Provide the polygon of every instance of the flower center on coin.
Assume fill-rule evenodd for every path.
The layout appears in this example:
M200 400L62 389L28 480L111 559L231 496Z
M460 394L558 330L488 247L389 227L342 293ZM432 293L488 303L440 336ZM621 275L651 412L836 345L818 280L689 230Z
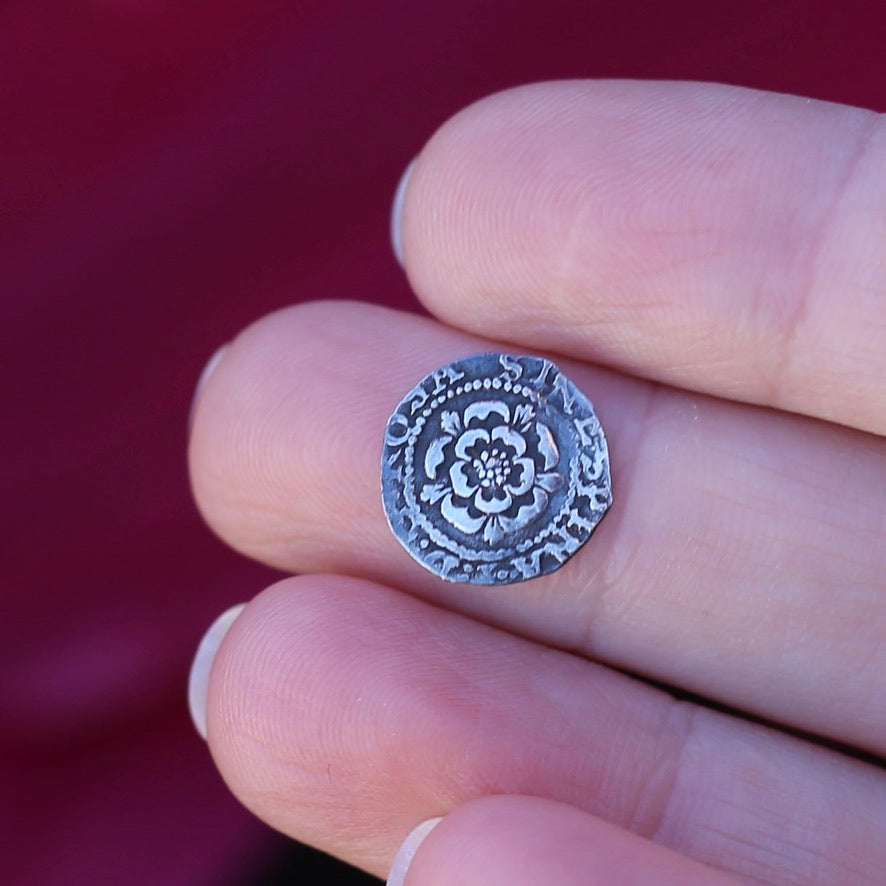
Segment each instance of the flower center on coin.
M472 460L472 467L476 472L481 485L486 488L493 486L500 487L504 485L513 468L510 458L499 449L495 448L491 450L485 450L477 457Z

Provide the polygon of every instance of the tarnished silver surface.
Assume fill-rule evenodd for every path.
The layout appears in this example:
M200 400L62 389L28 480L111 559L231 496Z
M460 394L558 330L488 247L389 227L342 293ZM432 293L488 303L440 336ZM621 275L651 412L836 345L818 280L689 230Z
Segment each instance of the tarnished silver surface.
M483 354L458 360L430 374L405 396L387 424L381 467L382 495L387 519L396 537L418 562L447 581L487 584L507 584L554 572L586 542L612 502L607 443L590 401L549 361L538 357Z

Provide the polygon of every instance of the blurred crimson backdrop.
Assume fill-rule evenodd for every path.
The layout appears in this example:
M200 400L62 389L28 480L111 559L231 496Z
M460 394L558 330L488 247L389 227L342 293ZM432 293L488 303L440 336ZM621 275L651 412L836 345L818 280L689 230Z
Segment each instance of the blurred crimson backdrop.
M347 881L256 821L227 794L186 714L185 685L191 655L205 627L221 610L258 592L274 575L226 550L201 523L189 496L185 462L186 417L194 384L208 356L252 319L294 300L348 297L413 309L413 300L389 250L387 213L399 173L437 126L460 107L492 91L533 80L569 77L680 78L714 80L886 109L886 12L876 2L577 0L327 2L171 3L166 0L8 0L0 6L0 362L2 366L2 614L0 644L0 765L2 769L2 882L12 884L146 883L221 886L250 883Z

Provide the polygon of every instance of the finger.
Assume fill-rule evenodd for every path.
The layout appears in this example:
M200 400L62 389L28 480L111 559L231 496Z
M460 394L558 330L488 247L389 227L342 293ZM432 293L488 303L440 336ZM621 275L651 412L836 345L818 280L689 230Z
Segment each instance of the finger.
M446 814L472 798L499 793L526 794L568 803L700 861L755 882L818 884L877 882L886 863L886 779L880 770L760 727L685 703L602 666L527 641L374 583L333 576L306 576L282 581L247 605L226 635L211 670L207 716L209 748L227 783L245 805L276 828L383 876L397 848L417 821Z
M568 805L535 797L500 795L477 799L460 806L425 834L420 832L421 842L417 848L403 843L409 857L408 870L400 871L402 848L393 865L387 886L472 886L479 883L491 886L537 886L541 884L587 886L727 886L738 883L734 879Z
M705 84L586 81L534 85L491 96L448 121L420 154L403 195L402 242L408 276L421 299L438 317L467 330L610 365L682 387L809 414L886 434L886 124L872 112L797 98Z
M615 503L587 545L562 569L546 577L505 588L446 584L415 564L390 533L380 506L379 463L386 421L403 394L427 373L461 355L500 348L413 316L352 304L326 303L295 308L263 320L235 341L205 388L195 419L190 461L197 500L211 525L235 547L283 569L298 572L335 571L374 578L544 642L588 655L782 722L880 751L886 750L886 604L883 535L886 492L881 450L874 438L806 419L695 397L602 371L563 363L562 368L594 402L609 439Z

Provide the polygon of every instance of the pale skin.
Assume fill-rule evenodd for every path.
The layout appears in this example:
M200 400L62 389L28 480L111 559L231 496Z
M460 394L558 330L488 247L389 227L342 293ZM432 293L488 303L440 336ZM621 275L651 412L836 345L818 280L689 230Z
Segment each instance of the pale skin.
M203 389L195 413L189 457L197 502L213 530L240 552L300 576L284 580L252 599L227 634L213 666L207 709L208 744L223 776L240 800L275 828L383 876L408 831L427 818L446 816L420 847L407 874L407 884L696 883L860 884L882 882L886 863L886 604L886 123L874 112L719 86L674 83L576 82L530 86L487 98L448 121L418 156L403 197L402 242L406 274L433 320L349 301L306 304L265 317L235 339ZM405 392L427 373L461 356L492 350L550 355L593 402L610 440L614 505L588 544L561 571L507 588L445 584L412 561L386 528L378 487L384 422ZM696 699L679 701L645 679L689 691Z

